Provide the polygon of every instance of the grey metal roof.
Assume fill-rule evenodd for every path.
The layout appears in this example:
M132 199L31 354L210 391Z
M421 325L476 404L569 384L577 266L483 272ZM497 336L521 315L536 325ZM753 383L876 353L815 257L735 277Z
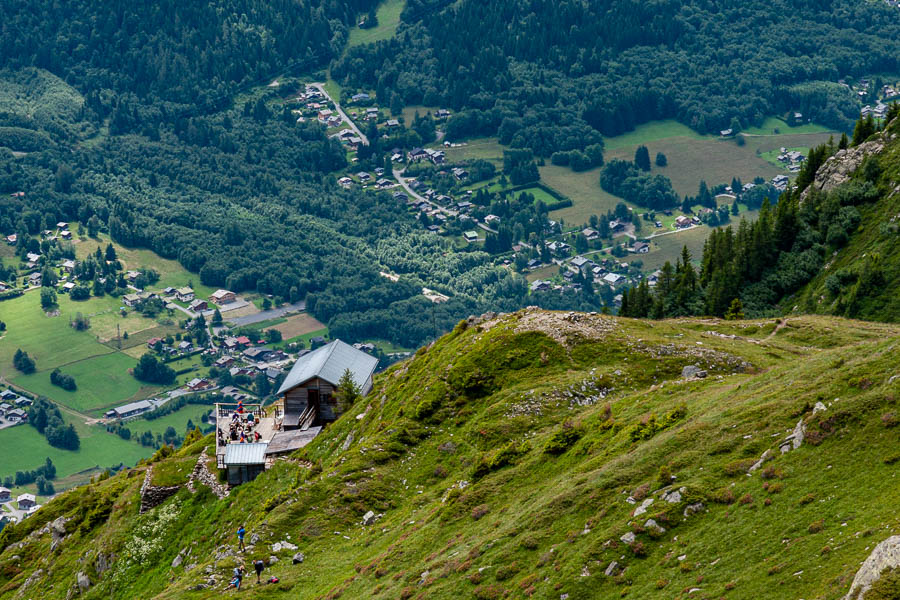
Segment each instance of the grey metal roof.
M226 446L225 451L225 457L224 461L226 465L241 465L264 464L266 452L269 443L231 443Z
M130 413L131 412L150 409L153 405L149 401L145 400L135 402L117 407L113 410L120 414Z
M312 427L307 430L283 431L276 433L269 445L267 451L267 455L289 452L301 448L310 442L321 431L322 427Z
M340 379L346 369L350 370L354 381L358 386L363 387L376 368L378 359L339 340L336 340L298 359L276 394L281 394L317 376L333 385L338 385Z

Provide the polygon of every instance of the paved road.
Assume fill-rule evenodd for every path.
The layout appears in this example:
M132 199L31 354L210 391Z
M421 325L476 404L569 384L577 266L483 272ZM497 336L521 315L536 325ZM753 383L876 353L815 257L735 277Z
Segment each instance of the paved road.
M258 313L241 317L236 317L232 319L226 319L238 327L243 326L281 317L288 313L299 312L305 310L305 301L300 301L293 304L287 304L279 308L274 308L266 311L262 311Z
M356 134L362 141L363 145L369 145L369 140L342 109L338 101L330 96L326 91L323 84L318 83L314 83L310 85L316 88L334 104L335 110Z
M446 208L422 196L414 191L409 185L407 180L402 177L403 170L397 169L393 169L392 173L395 179L399 182L406 192L419 201L426 202L439 211L449 216L456 216L458 212Z

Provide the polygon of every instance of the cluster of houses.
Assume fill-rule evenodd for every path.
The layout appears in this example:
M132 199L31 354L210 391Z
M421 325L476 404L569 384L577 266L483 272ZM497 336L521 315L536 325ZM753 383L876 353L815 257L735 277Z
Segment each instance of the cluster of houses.
M889 106L882 102L878 102L875 107L867 104L861 110L861 116L866 117L870 115L875 119L885 119ZM896 94L891 87L891 91L895 96Z
M40 509L41 505L37 504L36 498L33 494L25 493L18 496L15 500L18 510L25 512L27 516ZM4 504L12 502L11 490L5 487L0 486L0 504Z
M351 150L357 150L362 143L362 140L352 129L346 128L330 137L336 138Z
M444 164L446 156L444 151L430 148L414 148L407 153L407 160L411 163L427 160L436 165Z
M802 163L806 160L806 156L802 153L798 151L793 151L781 146L780 153L777 157L778 161L787 167L790 172L795 173L799 172L802 166Z
M789 176L781 174L776 176L772 178L771 183L778 191L782 192L786 190L789 184Z
M26 408L32 404L31 400L23 396L17 394L11 390L7 389L0 393L0 422L4 422L7 424L16 424L27 421L27 415Z

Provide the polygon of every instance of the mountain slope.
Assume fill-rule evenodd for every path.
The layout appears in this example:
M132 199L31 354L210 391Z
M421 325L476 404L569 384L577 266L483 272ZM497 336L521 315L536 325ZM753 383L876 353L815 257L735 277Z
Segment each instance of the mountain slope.
M898 457L896 352L900 327L823 317L799 317L784 321L725 322L713 320L643 321L529 309L511 315L473 319L377 378L374 390L309 446L221 500L200 483L195 494L185 488L145 515L138 515L144 467L63 494L25 522L0 533L0 598L65 598L81 578L86 598L211 598L220 596L234 563L235 530L244 523L252 546L242 559L278 557L265 573L279 577L278 585L246 586L243 597L328 598L588 598L624 595L639 598L841 598L872 546L900 529L895 508ZM190 441L175 456L157 461L150 479L159 485L184 482L210 438ZM778 449L791 432L805 428L804 441ZM67 531L54 549L50 521ZM768 450L767 461L748 475L752 465ZM368 526L360 523L369 510L377 514ZM305 554L303 563L290 564L297 550ZM690 376L694 364L706 377Z
M888 127L860 146L841 152L819 169L809 193L822 192L839 198L842 204L848 204L859 212L858 227L851 234L846 245L826 259L824 269L800 292L783 303L786 309L803 312L816 312L883 321L896 321L900 312L900 119L895 119ZM843 198L856 196L857 200L847 203Z

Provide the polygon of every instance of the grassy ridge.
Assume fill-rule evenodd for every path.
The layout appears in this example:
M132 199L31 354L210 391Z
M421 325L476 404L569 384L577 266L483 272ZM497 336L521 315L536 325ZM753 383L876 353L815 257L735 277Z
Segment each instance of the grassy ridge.
M898 327L821 317L739 323L699 320L652 322L525 311L494 321L462 327L378 377L374 391L297 456L309 462L279 461L255 482L236 488L226 501L218 501L202 487L193 495L184 490L149 514L137 517L140 470L64 495L23 526L3 535L8 543L58 515L77 517L110 503L109 519L65 540L51 565L43 557L50 536L28 537L25 546L0 553L0 597L14 597L37 567L46 569L40 583L47 598L63 597L76 572L94 563L98 552L117 554L111 570L101 575L89 566L93 597L214 598L236 558L227 556L240 523L261 539L242 559L271 556L270 544L289 538L307 557L302 565L290 565L290 550L266 571L281 578L278 586L248 586L241 596L276 598L517 598L676 597L694 587L710 598L798 597L836 599L846 592L855 569L874 544L900 528L891 499L896 496L897 433L882 416L896 410L900 381L889 382ZM160 466L159 480L180 480L209 437ZM807 443L782 456L777 444L801 419L807 424ZM692 363L708 370L706 379L683 380L680 369ZM646 514L635 517L628 496L654 498ZM748 478L747 469L764 451L775 449L774 457ZM683 487L681 502L669 504L658 492ZM181 548L191 548L186 567L170 567ZM383 515L373 527L359 525L367 510ZM659 534L644 525L649 517L667 530ZM704 508L686 518L684 508L698 501ZM219 577L212 587L207 586L206 565ZM628 532L635 534L635 545L619 541ZM25 557L13 570L13 551ZM812 414L816 401L828 408Z

